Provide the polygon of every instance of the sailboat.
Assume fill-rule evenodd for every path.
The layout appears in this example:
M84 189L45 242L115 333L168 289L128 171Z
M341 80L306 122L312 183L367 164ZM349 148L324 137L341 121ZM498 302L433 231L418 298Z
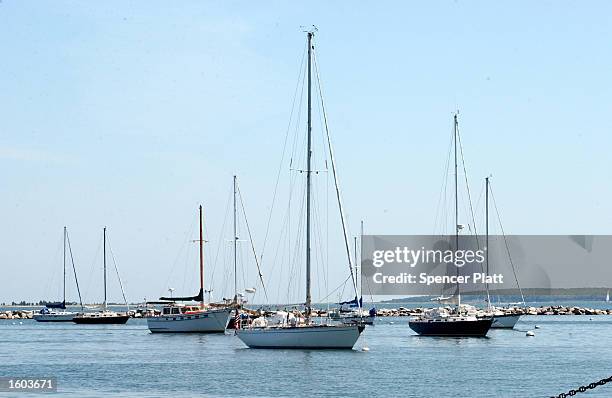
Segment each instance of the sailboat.
M233 234L232 238L233 254L234 297L231 300L230 305L235 308L234 316L230 318L227 329L236 329L237 323L236 321L244 317L247 318L256 312L244 307L247 302L243 295L238 292L238 253L237 246L239 239L237 225L238 220L237 211L237 197L239 191L236 174L233 177ZM246 214L242 200L242 196L240 193L240 200L251 246L254 256L255 263L257 267L259 280L267 300L267 291L259 265L250 231L248 228L248 222L246 218ZM253 294L257 291L255 287L245 288L244 292Z
M106 249L107 245L106 227L103 228L103 257L104 279L104 299L102 311L94 312L88 312L80 313L73 318L73 322L77 324L125 324L128 320L130 316L126 313L118 313L107 309L107 280L106 276L107 272Z
M607 292L605 301L608 302L610 302L610 291L608 290Z
M521 315L510 312L506 312L502 309L491 306L490 297L488 293L488 284L487 287L487 308L484 313L484 317L493 317L491 328L498 329L512 329L519 320ZM485 177L485 198L486 240L485 247L489 248L489 207L490 177ZM486 267L486 274L489 275L489 250L487 250L485 255ZM524 305L524 298L521 289L521 295ZM518 285L520 291L520 284L519 286Z
M33 315L33 320L40 322L70 322L78 313L66 310L66 246L68 238L67 233L67 228L64 226L63 233L63 298L62 302L50 303L46 304L45 308L41 309L39 313ZM74 262L72 262L77 289L82 307L80 291L76 274L76 270L74 266Z
M493 321L493 317L477 317L473 312L467 312L462 308L459 284L457 284L455 295L457 306L454 312L448 311L444 308L440 308L428 311L417 317L413 318L409 321L409 327L419 335L430 336L478 337L485 337L491 327ZM457 155L458 117L456 113L454 116L454 160L455 202L455 250L459 250L459 233L463 226L459 224L458 203L458 172Z
M199 244L200 264L200 289L197 295L189 297L161 297L159 302L154 303L165 304L159 317L151 317L147 318L147 326L152 333L224 333L233 311L233 307L224 305L220 306L206 305L204 302L204 277L203 246L204 242L203 235L203 214L202 207L200 204L199 209ZM198 301L200 305L185 305L176 302L179 301L183 302L194 301Z
M330 318L337 320L343 323L360 323L368 325L374 325L374 321L377 315L375 306L368 311L363 308L363 278L358 285L361 289L361 293L358 300L357 295L353 300L338 302L339 308L331 311L329 313ZM354 252L355 274L357 278L359 274L358 263L357 237L354 237ZM361 239L363 242L363 221L361 221Z
M306 198L306 231L305 235L306 243L306 295L304 317L299 319L290 317L291 314L287 314L287 322L283 322L270 326L265 318L257 318L252 323L244 326L237 324L236 335L244 344L251 348L277 348L310 349L337 348L352 349L365 328L363 324L322 323L316 324L312 321L311 274L311 175L313 171L311 167L312 147L311 102L312 52L314 31L307 31L308 57L307 141ZM351 274L353 275L348 237L346 231L332 151L330 144L329 149L340 212L344 233L344 238ZM356 295L358 295L356 282L353 276L353 283Z

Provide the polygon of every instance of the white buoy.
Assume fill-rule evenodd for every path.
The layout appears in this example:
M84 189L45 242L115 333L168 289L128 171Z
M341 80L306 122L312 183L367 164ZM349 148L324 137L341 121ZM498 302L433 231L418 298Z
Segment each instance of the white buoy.
M527 331L526 334L526 336L531 337L535 336L535 333L532 331Z
M535 325L535 329L540 329L540 326L539 325Z
M20 321L19 324L22 325L24 323Z
M392 321L390 322L388 323L390 324L394 324L394 322Z
M365 346L360 349L364 352L366 352L370 351L369 347Z

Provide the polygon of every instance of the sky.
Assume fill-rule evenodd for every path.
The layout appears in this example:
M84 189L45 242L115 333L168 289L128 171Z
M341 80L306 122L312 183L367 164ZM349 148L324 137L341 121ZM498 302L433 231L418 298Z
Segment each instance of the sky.
M539 1L493 2L480 1L392 2L271 2L185 1L178 4L160 1L51 2L4 0L0 3L0 127L0 198L3 226L0 230L0 302L60 298L62 263L62 228L67 225L84 300L102 301L101 229L107 225L112 249L129 301L153 300L173 286L178 294L194 294L197 287L197 205L205 205L206 281L215 299L232 295L231 232L228 214L233 174L237 176L257 254L266 240L262 269L271 303L303 299L303 265L278 255L286 238L300 254L297 232L283 233L282 209L289 206L281 193L270 217L277 173L299 182L303 175L282 162L284 141L292 122L304 132L303 117L297 123L292 107L305 46L303 26L316 25L316 51L350 236L358 235L361 219L368 234L432 234L448 151L453 112L458 111L467 174L475 202L486 175L491 175L506 234L612 234L611 143L612 8L608 2ZM326 250L315 270L316 300L343 283L348 273L329 172L317 174L321 211L330 215L318 231ZM258 284L244 221L240 221L240 289ZM109 299L121 302L119 285L110 281ZM320 114L315 117L315 136L321 139ZM70 278L67 299L78 300ZM325 158L322 145L314 144L320 160ZM301 219L296 209L291 220Z

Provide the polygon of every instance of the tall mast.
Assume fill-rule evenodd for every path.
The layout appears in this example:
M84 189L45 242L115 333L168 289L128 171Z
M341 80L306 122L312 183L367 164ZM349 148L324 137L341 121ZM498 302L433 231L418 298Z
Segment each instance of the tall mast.
M64 227L64 231L63 250L63 304L65 307L66 297L66 240L67 230L65 225Z
M104 227L103 232L103 256L104 278L104 301L103 306L106 311L107 307L107 285L106 264L106 227Z
M201 302L201 306L204 307L204 283L203 248L203 215L202 204L199 207L199 239L200 271L200 284Z
M458 173L457 150L458 122L457 112L454 115L454 168L455 190L455 244L456 244L455 248L456 252L459 250L459 234L458 201ZM457 282L457 293L458 301L457 308L460 312L460 298L459 285ZM457 276L459 273L459 269L457 266Z
M311 81L312 47L312 42L313 32L307 32L308 46L308 75L307 124L307 164L306 177L307 183L306 190L307 194L306 203L306 285L306 300L305 304L306 308L306 319L309 320L311 312L311 241L311 227L310 223L311 201L311 160L312 150L311 133L312 129L311 120Z
M355 272L355 276L357 279L358 271L358 262L357 245L357 241L358 237L356 235L354 238L354 256ZM359 296L358 298L359 301ZM360 295L356 295L358 296Z
M363 219L360 222L360 239L359 246L361 250L363 247L364 224L364 223ZM359 284L358 284L360 292L360 298L362 297L363 293L363 280L362 276ZM358 272L356 267L356 278L359 278L361 269L361 261L359 264L359 270ZM361 260L361 252L359 255L359 259Z
M237 232L236 202L237 186L237 178L235 174L233 177L233 233L234 237L233 242L234 278L234 288L235 292L234 301L236 304L238 301L237 275L237 243L238 239Z
M486 231L485 244L486 254L485 252L486 270L486 275L489 276L489 254L488 250L489 242L489 177L485 177L485 215L486 223L485 227ZM488 282L486 285L487 297L488 302L487 303L488 308L491 306L489 293L488 286Z

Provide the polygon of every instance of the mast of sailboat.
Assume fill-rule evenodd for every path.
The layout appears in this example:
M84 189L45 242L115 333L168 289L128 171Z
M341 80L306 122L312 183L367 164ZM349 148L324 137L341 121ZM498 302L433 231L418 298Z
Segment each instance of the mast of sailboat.
M64 226L63 255L63 302L62 302L65 309L66 301L66 239L67 231L66 226Z
M311 214L311 163L312 147L311 132L312 128L311 119L311 80L312 58L312 39L314 32L307 32L308 50L308 68L307 111L307 159L306 182L306 268L306 293L305 312L307 323L310 318L311 312L311 230Z
M103 232L103 257L104 279L104 300L103 307L105 311L107 308L107 285L106 264L106 227L104 227Z
M78 281L78 279L76 271L76 267L74 262L74 258L72 252L70 240L67 232L67 228L65 226L65 235L69 252L75 280L77 290L79 298L80 305L82 310L84 309Z
M364 222L362 219L360 222L360 238L359 247L361 251L363 247ZM359 293L359 298L362 299L363 295L363 277L361 277L360 282L358 285L360 294ZM357 271L357 266L356 267L356 276L355 274L356 279L359 278L360 273L361 269L361 261L359 263L359 271ZM361 260L362 256L361 258L361 253L359 253L359 260ZM357 260L356 259L356 264L357 264Z
M234 291L235 289L234 303L238 305L238 298L237 275L237 243L238 239L237 232L237 215L236 197L237 191L237 177L235 174L233 177L233 233L234 237L233 242L233 250L234 272Z
M201 305L202 309L204 306L204 281L203 248L203 215L202 204L199 207L199 248L200 282Z
M459 249L459 227L458 204L458 173L457 150L458 121L457 114L456 112L454 115L454 165L455 199L455 253L457 253ZM459 284L457 281L457 309L459 313L460 311L461 300L459 288ZM456 267L457 277L459 274L459 269L460 268Z
M486 270L486 274L488 278L489 272L489 253L488 249L489 243L489 179L488 175L485 179L485 217L486 221L485 225L486 233L485 242L485 246L486 254L485 252ZM487 282L485 285L487 296L487 307L491 309L491 303L489 291L488 287L489 287Z
M358 261L357 247L358 242L358 238L356 235L354 238L354 262L355 266L354 266L356 276L358 273L358 265L357 267ZM359 300L359 297L356 298Z

